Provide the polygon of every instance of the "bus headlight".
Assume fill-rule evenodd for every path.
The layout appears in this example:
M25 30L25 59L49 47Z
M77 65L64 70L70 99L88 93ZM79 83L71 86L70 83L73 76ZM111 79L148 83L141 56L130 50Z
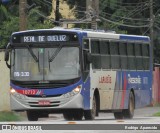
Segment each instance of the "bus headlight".
M82 86L80 85L78 86L70 92L67 93L63 95L65 98L68 98L73 96L79 93L80 93Z
M25 95L23 95L17 92L16 91L15 89L11 88L10 91L11 94L17 98L21 99L25 99Z

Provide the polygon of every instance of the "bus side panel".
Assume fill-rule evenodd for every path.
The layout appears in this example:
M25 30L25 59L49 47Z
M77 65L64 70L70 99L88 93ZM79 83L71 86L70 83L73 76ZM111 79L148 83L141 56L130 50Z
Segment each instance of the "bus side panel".
M128 108L128 103L129 91L127 89L127 81L126 74L125 74L120 71L121 72L117 72L116 78L116 82L114 95L112 109L124 109Z
M112 109L113 98L114 96L115 89L116 75L116 71L107 71L95 70L91 70L91 95L90 93L91 100L90 105L92 102L93 94L95 89L98 89L99 90L100 100L100 110L108 110Z
M152 92L151 94L152 88L152 76L151 72L142 72L139 74L141 78L141 85L142 86L138 85L136 90L135 91L135 100L136 106L135 106L136 108L143 107L150 104L152 99Z
M82 92L81 90L81 94L83 95L83 97L84 110L89 110L90 108L90 78L88 77L86 81L85 83L84 81Z

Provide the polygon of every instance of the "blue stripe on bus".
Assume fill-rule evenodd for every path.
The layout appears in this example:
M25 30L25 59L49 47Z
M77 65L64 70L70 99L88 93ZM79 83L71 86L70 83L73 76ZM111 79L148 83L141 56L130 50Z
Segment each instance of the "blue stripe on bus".
M64 94L70 92L74 89L79 85L82 85L83 83L82 79L80 80L76 83L69 86L68 86L61 88L52 88L48 89L44 87L45 88L37 89L38 90L39 90L43 92L43 94L47 95L45 96L53 95ZM17 86L12 83L10 83L10 86L16 90L33 90L30 88L25 88L18 86Z
M129 40L138 41L142 41L149 42L151 40L147 37L137 36L132 36L124 35L120 35L120 40Z

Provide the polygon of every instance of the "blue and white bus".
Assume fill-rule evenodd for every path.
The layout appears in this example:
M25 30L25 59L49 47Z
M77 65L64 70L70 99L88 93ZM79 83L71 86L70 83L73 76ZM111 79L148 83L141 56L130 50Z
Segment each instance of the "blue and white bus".
M27 111L28 120L32 121L36 121L41 117L46 117L51 113L63 113L64 118L67 120L81 120L83 117L87 120L91 120L98 116L99 112L113 112L116 119L132 118L134 114L134 109L148 105L151 103L152 81L152 48L150 44L150 38L146 36L129 35L82 30L57 28L51 29L33 30L18 32L12 34L10 42L6 49L5 60L7 65L10 69L10 95L11 109L14 111Z

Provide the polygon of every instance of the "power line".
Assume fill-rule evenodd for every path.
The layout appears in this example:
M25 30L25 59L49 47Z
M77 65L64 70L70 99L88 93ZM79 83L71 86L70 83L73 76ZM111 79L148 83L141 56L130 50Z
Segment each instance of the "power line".
M110 20L103 17L99 16L100 18L110 23L112 23L116 25L128 27L136 28L149 27L150 25L149 24L147 25L148 24L144 25L132 25L124 24Z
M133 20L137 21L135 20L140 21L145 21L149 22L150 21L149 18L145 19L135 18L123 17L115 15L113 16L116 17L129 20ZM100 12L106 14L110 16L112 16L112 14L106 13L104 12Z

